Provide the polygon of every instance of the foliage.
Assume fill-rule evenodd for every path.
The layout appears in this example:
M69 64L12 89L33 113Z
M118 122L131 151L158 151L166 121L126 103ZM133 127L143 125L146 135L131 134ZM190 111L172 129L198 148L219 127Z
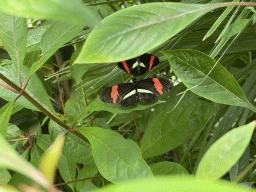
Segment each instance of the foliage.
M0 4L0 159L1 184L1 191L14 191L18 188L23 191L57 191L56 187L63 191L137 191L155 191L160 189L175 191L228 191L249 191L244 185L254 188L255 178L254 168L255 160L251 161L256 153L254 134L256 111L256 81L255 2L234 2L214 4L209 1L190 1L172 2L110 1L82 2L78 0L70 1L28 1L2 0ZM148 104L139 103L132 108L123 108L114 104L103 103L98 96L108 86L130 81L133 77L118 68L116 62L136 57L146 52L158 56L161 62L148 73L137 78L160 77L172 79L174 87L170 92L165 94L156 102ZM230 186L230 182L239 184Z

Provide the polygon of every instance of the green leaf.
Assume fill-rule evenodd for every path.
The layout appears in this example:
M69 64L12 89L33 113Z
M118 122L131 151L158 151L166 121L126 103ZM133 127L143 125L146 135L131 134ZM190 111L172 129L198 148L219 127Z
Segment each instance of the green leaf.
M23 61L25 56L27 40L27 34L28 32L26 19L18 17L1 12L0 13L0 39L5 49L6 49L14 64L17 69L21 69L23 64ZM19 73L15 74L19 76Z
M216 64L217 61L213 59L207 55L201 52L193 50L176 50L172 51L162 51L167 57L172 68L174 72L178 77L185 85L188 89L198 95L210 100L218 103L245 107L254 111L256 111L255 107L248 100L240 86L229 72L219 63Z
M34 184L34 181L31 179L19 173L15 173L12 177L10 181L7 183L13 186L18 188L19 187L21 183L31 186Z
M61 155L64 143L64 135L58 135L58 136L47 151L43 154L43 156L40 161L39 168L42 172L49 182L53 184L55 175L56 168L58 164L59 159Z
M85 162L93 162L91 147L89 143L83 140L75 135L71 133L69 133L65 138L65 140L62 154L68 158L68 160L73 161L73 162L82 164ZM60 134L64 134L68 131L67 130L63 128L56 123L54 121L50 120L49 127L49 133L51 137L52 141L53 140Z
M65 182L69 182L76 179L76 165L75 161L71 161L73 160L68 157L70 156L61 155L58 166L58 170L59 170L61 176ZM71 183L67 185L72 189L74 189L74 184Z
M163 162L156 163L150 166L154 175L154 176L158 175L180 175L189 174L187 170L184 167L177 163L167 161L163 161Z
M70 159L69 156L64 156L66 155L61 154L58 164L58 170L61 176L65 182L72 181L70 180L75 180L76 172L76 164L71 157ZM36 141L39 146L45 151L52 145L52 141L49 135L41 134L43 135L37 135L36 137ZM70 186L68 187L73 188L73 185L71 184L68 185Z
M12 177L8 170L5 168L0 168L0 186L4 184L7 184L11 178ZM1 192L1 188L0 190Z
M198 100L188 100L181 103L173 110L173 108L166 107L160 112L156 114L151 118L149 122L141 143L141 147L142 153L144 158L154 157L155 156L160 155L173 149L190 139L197 131L205 127L205 126L208 121L209 117L215 114L215 110L213 106L209 102Z
M37 71L56 51L64 44L69 41L77 35L83 28L83 26L61 22L59 21L55 21L43 34L41 41L42 56L41 57L38 62L33 63L32 67L31 68L30 75L31 75Z
M227 182L221 181L216 181L214 182L206 180L197 179L193 177L189 176L175 176L171 177L162 177L151 179L147 179L131 181L120 184L110 185L106 187L100 189L95 192L122 192L126 191L139 192L143 191L152 192L160 191L183 192L190 192L188 191L197 192L211 192L215 191L222 192L249 192L252 190L247 187L240 185L231 184Z
M208 12L218 7L218 6L198 4L188 4L176 3L163 2L159 3L148 3L130 7L116 12L107 17L91 32L86 41L81 53L75 63L97 63L116 62L129 59L143 54L165 42L185 28L193 22Z
M37 145L37 144L36 142L33 146L33 147L30 153L30 160L34 160L40 158L40 157L43 153L42 149Z
M14 102L12 102L7 104L3 107L1 108L6 108L4 112L1 114L0 119L0 131L1 135L5 138L7 133L8 123L9 125L10 115L11 117Z
M204 38L205 39L211 36L214 32L219 26L228 15L232 10L234 7L235 6L231 6L227 7L223 13L221 15L215 22L208 32L207 33ZM233 2L239 2L239 0L233 0Z
M27 43L26 52L29 52L41 50L41 47L40 43L42 39L43 34L45 33L50 26L51 25L45 25L43 26L39 26L38 28L30 30L30 31L27 38Z
M39 183L39 184L48 189L52 186L37 169L21 157L6 141L2 136L0 133L0 166L3 167L14 170L15 171L27 176L28 177Z
M80 65L76 64L76 65L74 64L75 58L76 60L81 51L82 47L81 45L72 55L72 56L69 62L70 64L70 70L71 74L74 79L76 83L80 83L82 79L82 77L88 70L91 66L92 65Z
M37 101L49 111L53 113L55 112L55 111L49 99L49 97L46 91L39 78L38 78L36 74L34 74L31 79L26 89L26 92L33 98ZM0 73L2 74L17 85L19 86L19 78L17 75L17 70L12 62L7 60L1 60L0 63ZM12 92L1 86L0 87L0 97L8 101L12 101L19 95L17 94ZM38 111L36 107L23 97L20 97L16 102L17 104L26 108ZM21 71L21 76L22 82L25 82L28 76L29 72L29 68L25 66L24 65ZM1 80L0 81L0 82L4 83Z
M0 191L7 192L19 192L21 191L16 188L10 185L0 185Z
M85 104L83 103L79 100L71 99L72 100L68 100L65 104L65 113L68 117L69 118L67 123L69 124L73 124L75 121L78 116L79 118L79 116L84 109L85 108Z
M197 177L205 179L216 180L222 177L239 159L244 152L250 141L254 130L256 125L256 121L253 121L252 123L242 126L233 129L227 133L223 136L210 147L202 159L199 165L196 173Z
M12 124L9 123L7 130L6 138L7 140L12 139L19 137L20 137L20 136L23 132L23 131L19 129L16 125ZM12 111L13 113L13 110Z
M27 148L26 150L22 152L21 157L22 157L26 160L28 161L30 157L30 153L29 155L30 151L29 150L31 149Z
M103 86L107 83L111 81L116 79L118 76L120 79L120 75L124 72L122 70L117 67L113 69L113 65L112 64L103 66L102 64L96 64L95 69L92 64L91 66L93 66L87 71L85 75L86 77L81 83L81 85L77 87L77 89L84 88L85 91L84 92L85 95L92 94L93 90L95 92L98 88Z
M152 177L153 175L150 168L147 164L142 157L141 152L138 146L134 141L125 139L119 134L114 131L95 127L87 127L79 130L89 141L92 146L92 151L95 162L100 172L105 178L113 183L124 182L122 181L131 180L148 177Z
M230 181L232 182L241 174L242 174L245 169L249 166L250 160L250 147L248 146L245 151L241 156L241 158L237 161L235 165L233 165L231 169L229 171ZM240 182L244 180L242 179L238 181L240 181ZM245 178L246 174L245 174L243 178Z
M52 141L50 137L50 135L46 134L42 134L40 135L36 135L36 142L39 147L44 151L45 151L49 148L52 143Z
M160 104L165 103L165 101L158 100L155 102L148 104L144 104L139 102L138 104L133 107L121 107L117 104L103 103L100 99L98 95L94 100L83 112L83 113L86 111L102 111L102 110L111 112L112 113L129 113L133 111L142 110L153 107L154 106Z
M225 39L229 38L237 34L243 30L250 21L250 19L241 19L243 20L238 20L234 22L234 23L229 26L228 25L227 32L226 30L222 38Z
M80 170L78 175L77 178L78 179L88 178L93 177L98 173L98 169L95 164L89 164L91 165L86 165ZM84 180L76 183L76 191L90 191L98 189L92 182L92 179L87 179L89 180Z
M14 15L19 15L24 17L28 17L36 19L55 19L67 22L80 24L82 26L88 25L90 27L94 27L100 20L100 16L97 12L93 7L87 7L79 0L72 0L74 1L66 0L59 1L53 0L38 0L32 3L30 0L1 0L0 6L0 10L7 13Z

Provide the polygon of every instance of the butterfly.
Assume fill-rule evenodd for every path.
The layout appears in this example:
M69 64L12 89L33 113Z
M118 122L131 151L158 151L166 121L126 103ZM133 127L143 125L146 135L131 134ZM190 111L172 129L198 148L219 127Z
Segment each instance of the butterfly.
M124 83L116 85L113 86L108 88L101 93L100 98L104 103L117 103L122 107L131 107L135 105L140 101L143 103L150 103L157 100L159 96L170 91L172 89L173 85L173 84L170 79L162 78L147 78L149 79L144 79L137 82L134 78L132 83Z

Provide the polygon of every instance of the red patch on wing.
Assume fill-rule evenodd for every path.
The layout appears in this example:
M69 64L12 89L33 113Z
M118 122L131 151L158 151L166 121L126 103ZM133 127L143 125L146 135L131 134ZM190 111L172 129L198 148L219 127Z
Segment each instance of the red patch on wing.
M162 83L160 82L158 78L153 78L154 85L159 94L162 95L163 93L162 89L163 89Z
M111 96L112 100L113 98L113 103L116 103L118 96L118 85L116 85L112 87Z
M120 62L124 65L123 66L127 72L128 73L130 73L130 71L126 62L127 61L125 61Z
M151 55L150 64L149 62L149 67L148 71L150 71L153 65L154 59L155 61L155 56L153 55Z

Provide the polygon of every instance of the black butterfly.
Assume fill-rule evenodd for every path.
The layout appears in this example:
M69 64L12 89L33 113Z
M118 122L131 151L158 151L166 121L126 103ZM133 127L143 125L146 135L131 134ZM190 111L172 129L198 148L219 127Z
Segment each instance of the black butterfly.
M170 91L173 87L173 83L169 79L161 78L148 78L137 82L134 78L132 83L124 83L116 85L113 86L108 88L101 93L100 98L103 102L108 103L118 103L120 106L125 107L130 107L135 105L138 101L139 100L143 103L149 103L157 100L159 96Z

